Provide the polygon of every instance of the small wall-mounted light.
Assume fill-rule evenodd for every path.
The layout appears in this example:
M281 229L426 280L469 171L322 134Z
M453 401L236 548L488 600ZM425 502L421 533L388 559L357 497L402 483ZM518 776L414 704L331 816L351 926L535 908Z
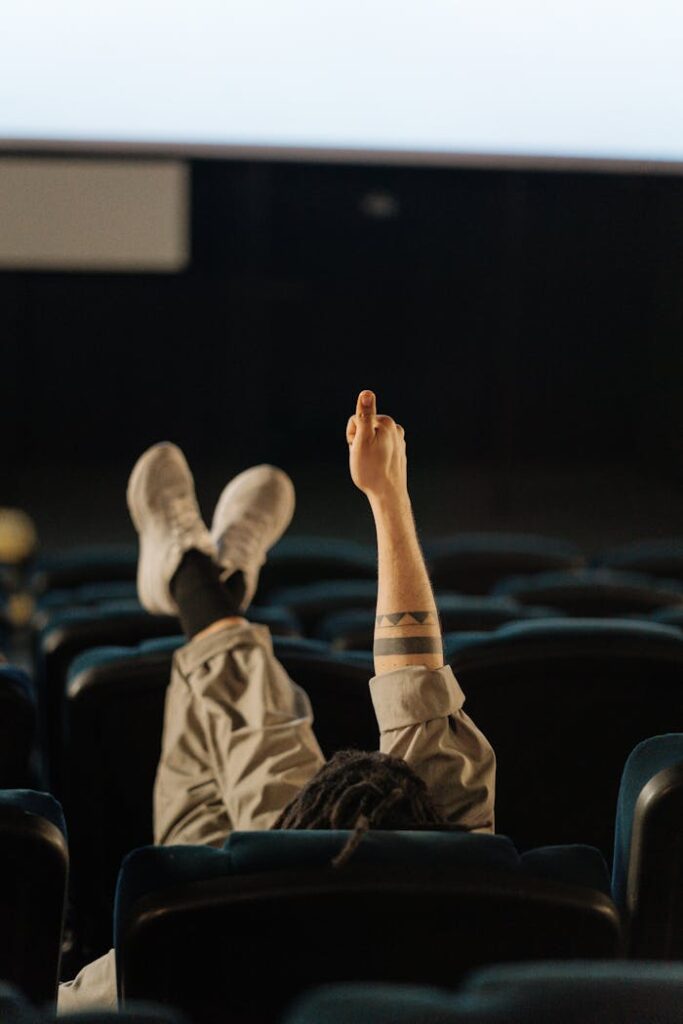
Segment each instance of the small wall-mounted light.
M382 191L372 191L364 194L359 203L359 208L364 215L371 218L379 220L386 220L394 218L398 216L400 212L400 205L398 200L395 196L388 192Z

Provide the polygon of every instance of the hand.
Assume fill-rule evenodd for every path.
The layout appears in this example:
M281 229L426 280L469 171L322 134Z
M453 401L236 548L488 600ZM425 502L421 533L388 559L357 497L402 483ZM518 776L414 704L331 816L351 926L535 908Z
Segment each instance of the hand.
M348 421L346 435L349 446L351 476L355 485L371 499L389 498L393 500L407 495L407 467L404 429L389 416L376 414L376 397L372 391L361 391L358 397L356 413Z

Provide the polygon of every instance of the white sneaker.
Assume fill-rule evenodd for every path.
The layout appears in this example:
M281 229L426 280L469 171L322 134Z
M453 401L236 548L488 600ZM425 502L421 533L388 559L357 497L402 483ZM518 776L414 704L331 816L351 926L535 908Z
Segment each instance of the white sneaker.
M130 475L127 491L127 502L131 517L139 536L140 546L137 577L138 596L142 605L152 613L178 615L178 609L170 591L169 585L186 551L196 549L215 558L216 551L207 528L201 517L195 493L193 477L182 451L174 444L163 442L151 447L139 458Z
M295 506L295 487L288 475L278 468L268 465L261 465L250 468L237 476L224 488L214 512L211 535L217 549L219 563L223 566L222 579L226 579L236 571L241 571L245 577L246 592L239 609L244 612L252 600L257 588L260 569L265 562L267 552L283 534L292 519Z

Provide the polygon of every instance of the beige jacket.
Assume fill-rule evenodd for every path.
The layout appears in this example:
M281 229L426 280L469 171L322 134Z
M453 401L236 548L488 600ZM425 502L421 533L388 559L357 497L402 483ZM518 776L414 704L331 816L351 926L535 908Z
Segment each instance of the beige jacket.
M325 762L314 734L311 704L305 692L292 681L274 655L268 629L244 623L191 642L176 653L166 700L162 748L154 790L154 836L157 844L197 844L221 847L231 830L269 829L287 804ZM404 759L426 783L433 797L448 820L472 831L493 832L494 825L495 756L489 743L463 711L464 695L449 666L435 671L417 666L377 675L370 682L370 692L378 722L380 751ZM117 992L113 950L84 968L74 980L59 986L58 1012L69 1012L87 1007L116 1008Z

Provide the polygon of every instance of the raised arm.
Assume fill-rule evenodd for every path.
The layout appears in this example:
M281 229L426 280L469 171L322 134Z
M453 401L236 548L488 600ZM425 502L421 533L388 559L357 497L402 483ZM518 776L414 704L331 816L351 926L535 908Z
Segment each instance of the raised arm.
M404 431L391 417L377 414L375 395L370 391L362 391L358 398L356 413L348 420L347 438L350 448L350 469L354 484L368 496L376 527L378 554L378 590L374 642L374 661L377 674L408 666L421 665L434 670L444 665L441 632L435 601L417 536L407 485L406 451Z
M380 749L385 753L405 760L424 781L446 821L468 830L490 832L494 824L495 756L489 743L463 710L464 695L450 668L444 665L441 633L435 602L417 536L408 494L404 430L389 417L377 415L375 394L366 390L359 395L356 411L347 424L351 474L355 484L368 496L377 531L379 566L378 598L374 648L375 677L369 685L380 731Z

